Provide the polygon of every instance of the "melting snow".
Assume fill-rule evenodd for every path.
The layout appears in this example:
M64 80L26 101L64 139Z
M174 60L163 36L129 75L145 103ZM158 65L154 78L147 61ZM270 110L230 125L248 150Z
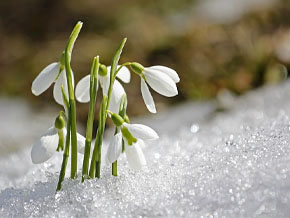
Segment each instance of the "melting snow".
M163 115L146 119L146 123L156 128L157 124L156 119L161 127L162 136L159 141L148 143L144 149L147 159L148 165L143 171L135 172L128 169L125 157L119 161L118 178L110 175L111 170L109 166L104 166L101 180L89 180L82 184L78 181L65 180L62 191L55 193L61 159L61 155L56 156L45 164L32 166L29 159L29 149L25 149L1 159L0 164L4 177L0 183L0 217L234 217L289 217L290 209L290 82L288 81L278 86L271 86L249 93L243 97L231 99L233 105L228 111L221 113L213 113L214 104L190 104L168 111L168 117ZM4 170L7 165L12 165L16 175L8 177ZM28 169L25 173L17 176L17 170L25 165Z

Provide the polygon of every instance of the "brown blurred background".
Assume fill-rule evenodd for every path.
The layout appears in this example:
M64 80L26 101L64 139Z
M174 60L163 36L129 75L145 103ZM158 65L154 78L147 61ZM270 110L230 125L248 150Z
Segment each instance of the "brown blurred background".
M83 21L84 25L75 47L73 54L72 65L77 81L89 72L92 59L95 55L100 55L102 63L109 65L114 52L123 37L129 37L120 62L131 61L137 61L146 66L158 64L168 66L175 69L179 73L181 80L178 85L179 95L173 98L166 98L152 92L157 106L157 110L161 111L168 106L182 101L207 99L215 97L220 91L227 89L238 95L267 83L276 83L287 78L287 70L290 66L290 1L286 0L183 0L142 0L138 1L128 0L85 0L81 1L73 0L16 0L10 1L0 0L0 95L11 96L23 96L33 105L37 107L44 104L54 104L51 88L39 97L32 96L30 88L32 81L43 68L50 63L58 60L74 25L79 20ZM129 115L148 113L141 97L140 86L140 79L134 75L129 85L124 85L129 99ZM88 108L88 104L78 104L78 117L85 123Z

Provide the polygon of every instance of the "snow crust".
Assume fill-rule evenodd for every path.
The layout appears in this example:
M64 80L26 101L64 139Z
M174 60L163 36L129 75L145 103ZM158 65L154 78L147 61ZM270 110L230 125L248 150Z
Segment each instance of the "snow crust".
M136 172L129 169L124 157L118 163L118 177L112 177L110 166L104 166L101 180L89 180L81 184L79 180L73 181L67 178L63 184L63 190L55 193L62 156L58 154L48 162L41 165L32 165L28 157L30 149L25 149L0 159L0 166L13 165L15 170L27 164L28 170L23 174L13 177L8 177L0 182L0 217L213 217L289 217L290 213L290 106L290 82L286 81L278 86L268 86L239 98L226 99L220 102L232 102L225 105L228 109L223 112L213 112L216 108L215 104L188 104L168 111L168 116L160 115L145 120L156 129L156 119L161 127L162 136L159 141L148 143L144 150L149 165L143 170ZM165 122L169 128L167 133ZM83 157L79 156L80 162Z

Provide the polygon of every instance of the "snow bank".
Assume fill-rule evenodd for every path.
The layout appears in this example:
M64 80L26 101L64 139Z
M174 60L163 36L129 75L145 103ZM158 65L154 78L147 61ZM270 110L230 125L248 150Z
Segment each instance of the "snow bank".
M0 183L0 217L234 217L289 217L290 211L290 117L290 85L288 81L278 86L267 87L232 100L232 108L226 112L220 113L213 113L213 106L209 104L183 106L182 114L178 114L178 109L169 113L171 122L165 117L157 117L162 128L162 136L159 141L148 144L144 151L147 157L148 165L143 171L135 172L128 169L125 157L119 161L119 175L116 179L110 175L110 166L103 167L102 179L86 181L83 185L78 181L65 180L62 191L55 194L55 190L60 166L61 156L55 156L50 162L36 166L31 166L26 174L6 182ZM24 161L20 157L28 153L28 149L0 160L0 164L20 164ZM171 130L166 134L166 127ZM150 124L151 117L146 121ZM170 123L167 127L164 122ZM184 116L187 111L188 115Z

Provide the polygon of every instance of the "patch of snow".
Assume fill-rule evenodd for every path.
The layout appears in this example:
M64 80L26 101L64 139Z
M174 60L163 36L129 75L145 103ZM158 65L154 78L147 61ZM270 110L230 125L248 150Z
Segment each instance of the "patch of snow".
M144 150L147 159L148 165L144 170L136 172L129 169L124 156L118 163L118 177L110 176L111 170L109 166L104 166L101 180L90 180L80 183L79 179L74 181L68 179L64 181L62 191L55 193L61 159L61 155L56 156L45 164L32 166L21 178L0 183L0 217L234 217L289 217L290 211L290 100L290 82L286 81L278 86L269 86L249 93L243 97L231 99L233 104L230 110L222 113L212 113L214 107L189 104L176 109L169 110L168 115L158 121L161 128L162 136L158 141L148 143ZM0 165L12 163L22 164L21 156L28 152L24 149L18 153L19 159L0 159ZM152 118L152 126L158 126ZM205 114L205 110L212 111Z

